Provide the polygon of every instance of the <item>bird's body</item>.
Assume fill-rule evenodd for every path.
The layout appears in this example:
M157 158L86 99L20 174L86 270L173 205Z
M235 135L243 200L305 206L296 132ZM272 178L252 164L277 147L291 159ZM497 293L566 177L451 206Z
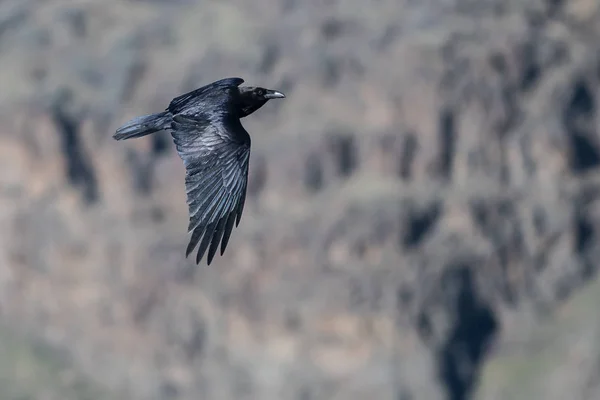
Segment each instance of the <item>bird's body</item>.
M186 170L185 181L190 218L188 230L192 235L186 251L186 258L200 242L196 260L198 264L208 249L207 263L209 266L220 244L222 256L228 243L233 227L239 224L245 202L250 152L251 138L239 120L260 108L270 99L285 97L281 92L257 87L238 87L245 81L240 78L225 78L175 98L170 103L166 110L160 113L135 118L118 128L113 137L118 140L140 137L163 130L169 130Z

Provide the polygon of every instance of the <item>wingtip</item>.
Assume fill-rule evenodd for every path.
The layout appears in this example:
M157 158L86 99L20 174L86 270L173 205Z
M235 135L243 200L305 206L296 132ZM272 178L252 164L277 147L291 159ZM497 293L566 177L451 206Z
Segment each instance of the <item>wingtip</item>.
M200 255L199 251L196 255L195 260L195 264L198 265L199 265L202 259L202 256L198 256Z
M185 256L187 259L192 252L193 250L193 247L190 246L190 245L189 243L187 248L186 249Z
M210 264L213 260L217 252L217 247L216 249L215 243L218 245L218 242L215 242L215 239L214 237L212 240L212 242L208 252L207 259L207 265L211 265Z

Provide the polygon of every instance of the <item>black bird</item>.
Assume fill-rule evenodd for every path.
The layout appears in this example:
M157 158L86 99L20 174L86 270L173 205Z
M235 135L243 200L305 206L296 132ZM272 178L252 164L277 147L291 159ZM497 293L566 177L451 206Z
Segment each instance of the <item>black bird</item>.
M258 110L270 99L286 98L281 92L260 87L239 86L245 81L237 76L219 80L173 99L165 111L132 119L116 130L113 139L121 140L139 137L163 130L169 130L178 153L186 168L185 181L190 218L188 233L192 233L186 252L186 258L200 242L196 258L197 265L208 248L207 264L210 265L220 243L223 256L234 225L238 226L243 210L246 194L251 138L239 120Z

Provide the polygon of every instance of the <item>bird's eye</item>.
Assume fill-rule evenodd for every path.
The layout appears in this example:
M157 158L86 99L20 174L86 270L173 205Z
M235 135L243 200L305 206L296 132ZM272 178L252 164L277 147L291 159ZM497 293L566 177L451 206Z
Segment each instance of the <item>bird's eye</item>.
M258 89L256 93L257 93L258 96L263 96L265 94L263 89Z

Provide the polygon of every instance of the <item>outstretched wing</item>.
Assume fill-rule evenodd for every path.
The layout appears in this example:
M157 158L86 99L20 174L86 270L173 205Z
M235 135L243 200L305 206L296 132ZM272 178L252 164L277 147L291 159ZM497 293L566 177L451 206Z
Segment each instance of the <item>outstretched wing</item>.
M199 263L208 248L207 262L209 266L220 244L222 256L228 243L233 227L239 224L245 201L250 151L250 137L237 118L230 118L207 114L184 115L178 114L173 117L171 134L178 152L184 163L186 170L185 180L190 219L188 230L192 235L186 251L186 258L200 242L200 244L195 263Z

